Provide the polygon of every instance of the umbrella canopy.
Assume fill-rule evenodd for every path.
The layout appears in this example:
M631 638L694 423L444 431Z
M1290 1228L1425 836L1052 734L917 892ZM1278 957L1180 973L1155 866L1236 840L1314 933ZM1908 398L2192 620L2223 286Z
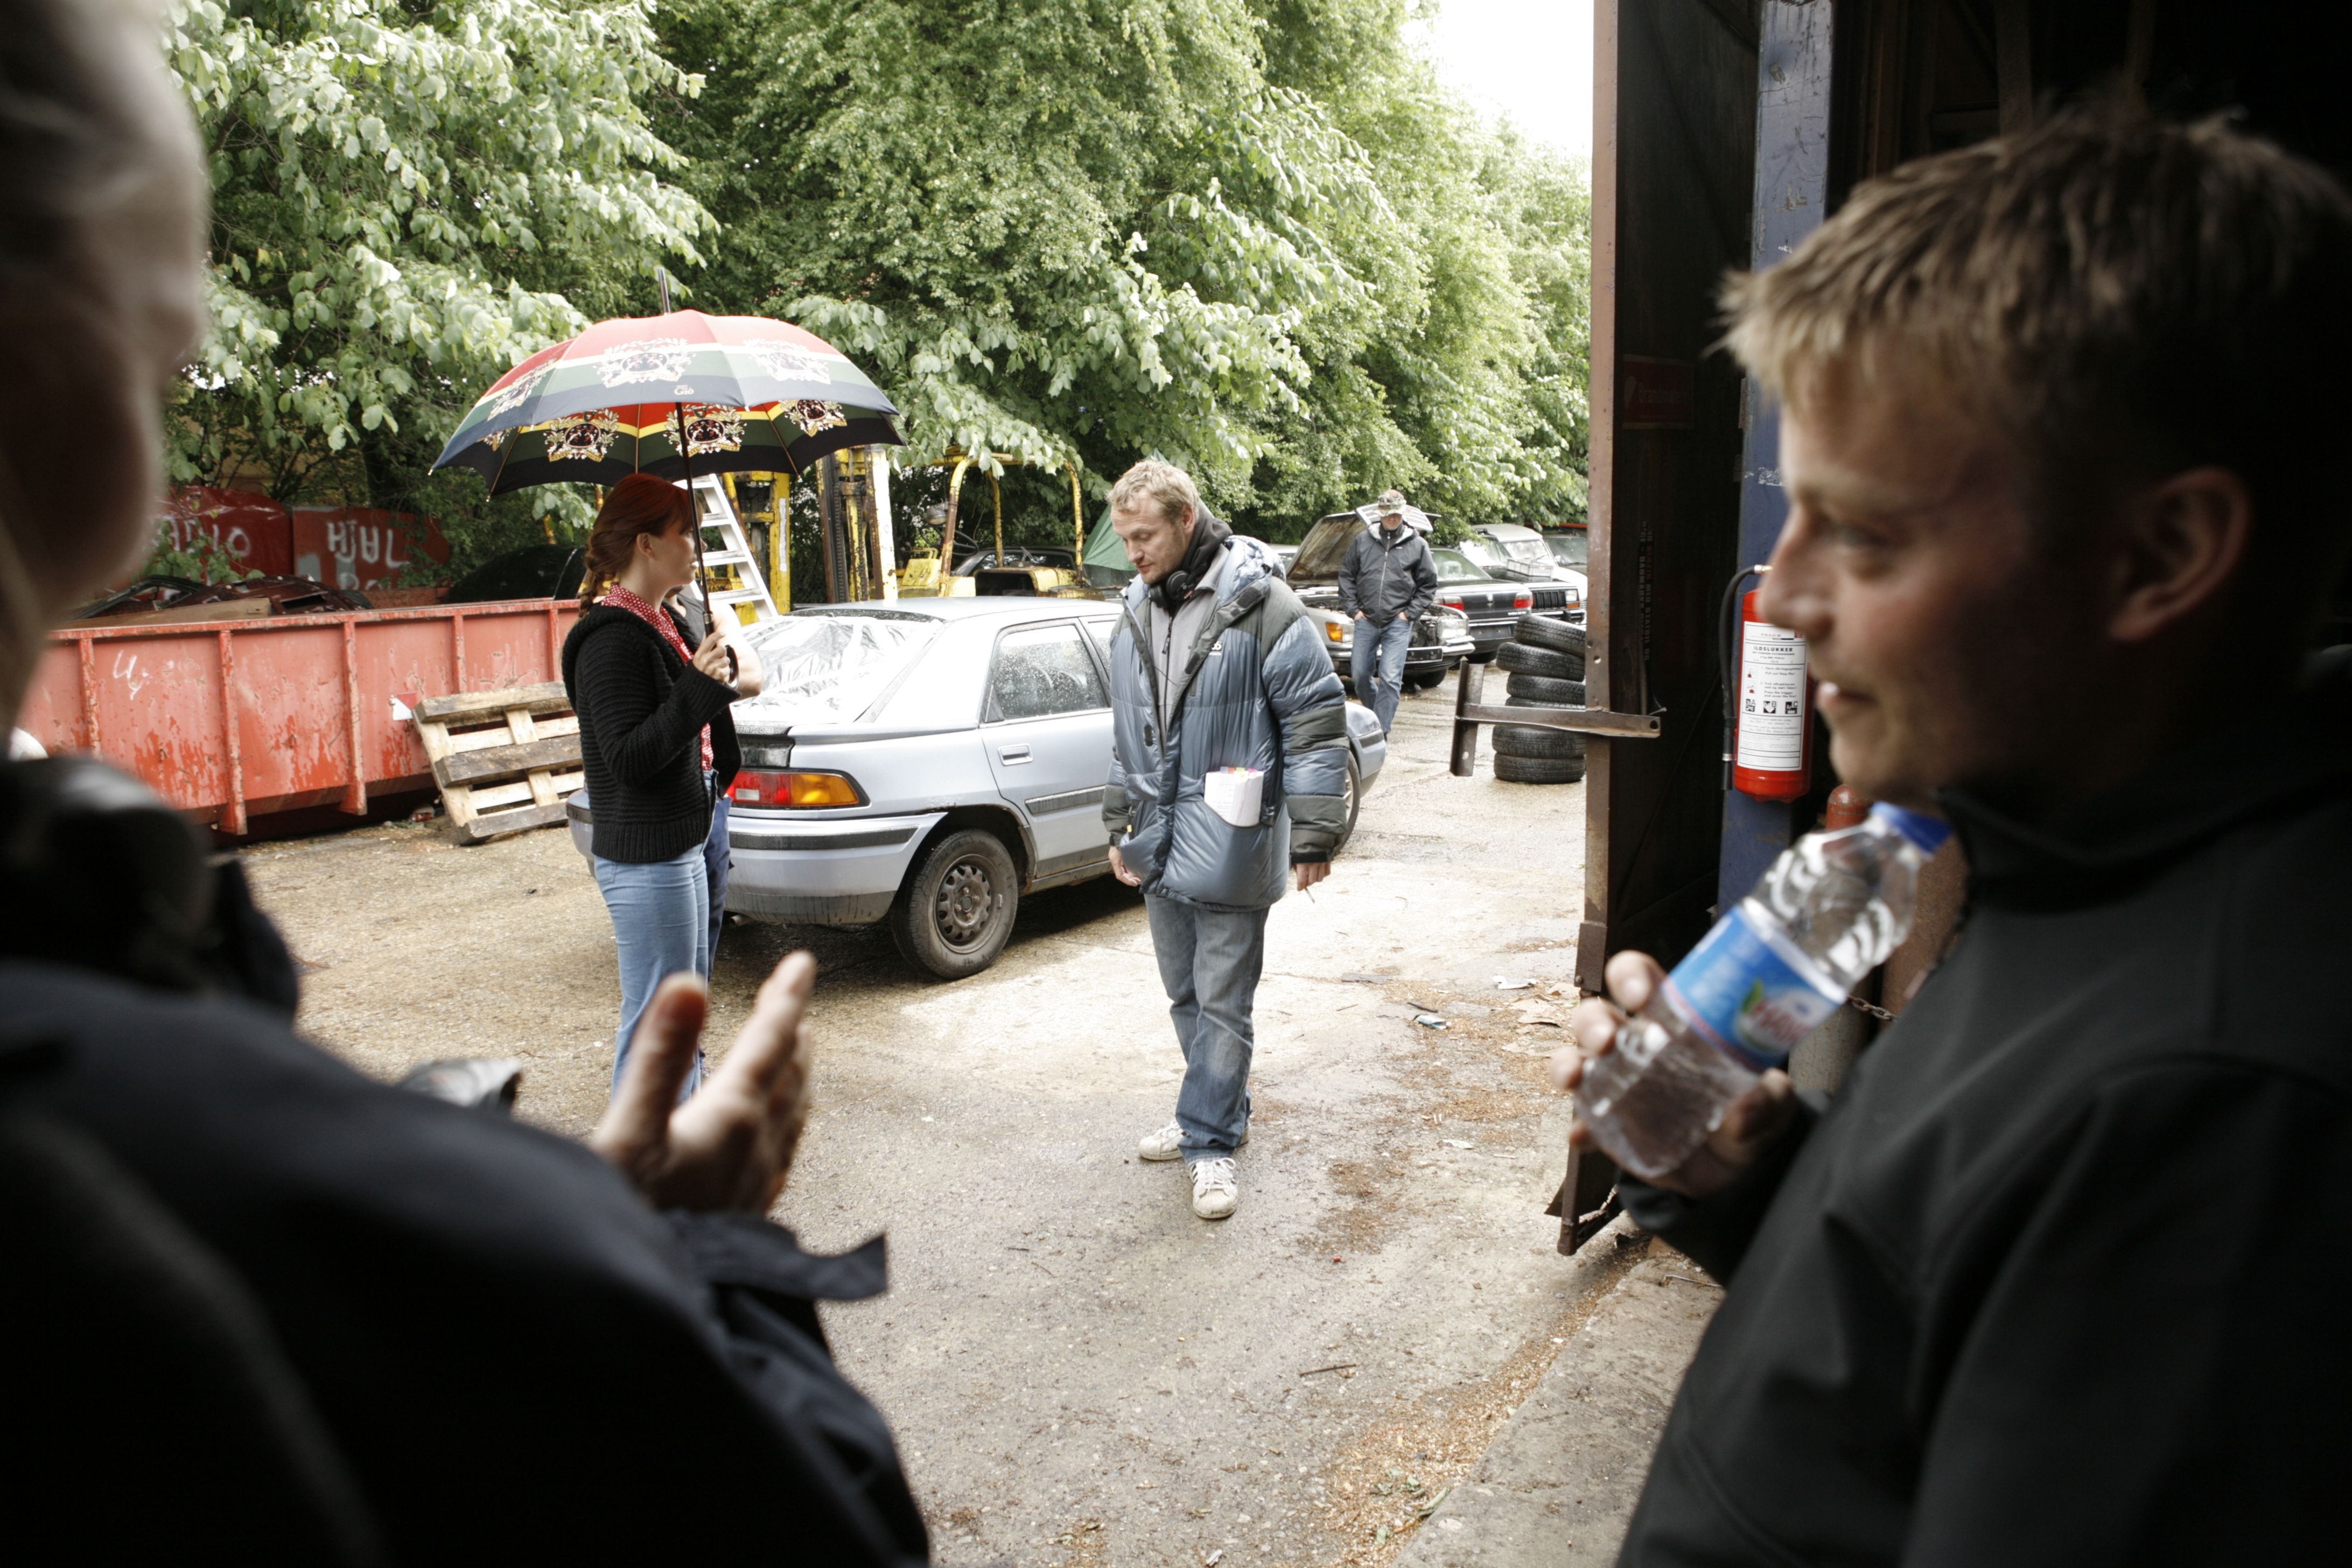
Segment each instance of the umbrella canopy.
M494 494L560 480L607 484L637 471L672 479L723 471L804 471L824 455L855 446L899 443L893 403L838 351L792 323L759 317L712 317L689 309L651 318L611 320L531 356L502 377L478 399L434 466L462 466L483 475Z

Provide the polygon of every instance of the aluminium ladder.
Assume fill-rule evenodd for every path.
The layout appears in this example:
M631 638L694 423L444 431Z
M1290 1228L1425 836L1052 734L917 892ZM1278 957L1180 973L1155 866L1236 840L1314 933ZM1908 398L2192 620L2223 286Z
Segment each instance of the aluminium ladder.
M753 556L739 517L718 475L697 475L691 482L698 522L705 531L717 531L719 547L711 549L706 537L702 560L706 568L735 567L738 579L750 585L730 589L712 588L710 595L714 611L721 605L731 611L745 604L752 607L752 625L782 616L768 588L763 564Z

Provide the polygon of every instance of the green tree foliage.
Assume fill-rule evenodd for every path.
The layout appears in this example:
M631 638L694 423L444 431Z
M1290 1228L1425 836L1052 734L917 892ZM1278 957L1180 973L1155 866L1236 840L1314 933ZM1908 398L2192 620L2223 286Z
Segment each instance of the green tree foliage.
M476 395L519 358L603 316L649 310L651 268L667 258L703 310L793 318L857 357L906 410L902 511L941 499L945 474L920 466L952 445L1031 458L1004 477L1010 537L1061 544L1070 532L1061 463L1075 458L1093 491L1145 452L1184 462L1222 513L1276 539L1391 485L1455 518L1563 520L1582 510L1586 218L1581 170L1478 122L1405 44L1406 0L173 0L166 52L197 113L215 185L210 332L181 397L172 463L178 479L257 482L280 499L357 501L440 515L465 565L540 534L541 514L584 515L560 486L488 502L472 476L427 478L429 462Z
M1052 466L1076 455L1097 487L1145 451L1185 463L1218 507L1260 532L1292 537L1318 514L1396 484L1435 509L1492 516L1565 517L1580 502L1583 212L1580 173L1479 125L1402 44L1402 6L1382 0L683 0L660 18L671 58L708 83L698 99L666 95L654 110L663 138L697 160L681 178L726 225L694 281L707 308L791 316L858 357L907 410L908 457L921 463L951 446L1013 453ZM1060 542L1069 528L1050 484L1019 499L1025 541ZM937 488L918 476L907 500Z
M166 24L167 60L194 108L212 176L211 325L180 399L171 457L174 478L218 482L258 470L279 500L328 499L442 512L464 564L548 508L553 490L486 506L472 477L426 480L425 469L478 393L527 353L579 331L667 255L692 261L715 224L691 195L664 178L680 161L654 133L639 101L652 91L689 96L699 85L658 54L648 0L173 0Z
M697 284L712 307L788 314L837 344L894 390L917 455L961 444L1056 464L1076 450L1099 468L1150 449L1182 458L1213 485L1238 490L1268 441L1259 415L1294 405L1309 372L1296 338L1300 322L1363 286L1324 240L1333 209L1379 205L1360 155L1303 96L1268 86L1255 70L1253 19L1235 0L754 0L750 5L692 0L666 17L675 52L709 82L702 99L671 105L665 133L698 160L688 182L728 224Z

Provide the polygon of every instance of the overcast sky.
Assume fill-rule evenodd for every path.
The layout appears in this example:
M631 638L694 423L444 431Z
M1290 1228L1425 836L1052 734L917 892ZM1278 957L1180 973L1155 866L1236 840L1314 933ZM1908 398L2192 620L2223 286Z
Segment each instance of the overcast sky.
M1593 16L1591 0L1440 0L1435 22L1416 25L1437 64L1441 78L1492 117L1510 119L1528 138L1589 157L1591 139Z

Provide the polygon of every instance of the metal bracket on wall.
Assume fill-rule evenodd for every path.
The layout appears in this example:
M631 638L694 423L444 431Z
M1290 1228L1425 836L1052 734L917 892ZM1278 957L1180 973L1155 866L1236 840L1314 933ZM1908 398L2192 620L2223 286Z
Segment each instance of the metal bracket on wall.
M1659 716L1627 714L1603 709L1487 705L1482 701L1486 667L1464 660L1457 687L1451 771L1453 776L1470 777L1475 772L1478 727L1483 723L1499 723L1562 730L1611 739L1656 739L1663 733Z

